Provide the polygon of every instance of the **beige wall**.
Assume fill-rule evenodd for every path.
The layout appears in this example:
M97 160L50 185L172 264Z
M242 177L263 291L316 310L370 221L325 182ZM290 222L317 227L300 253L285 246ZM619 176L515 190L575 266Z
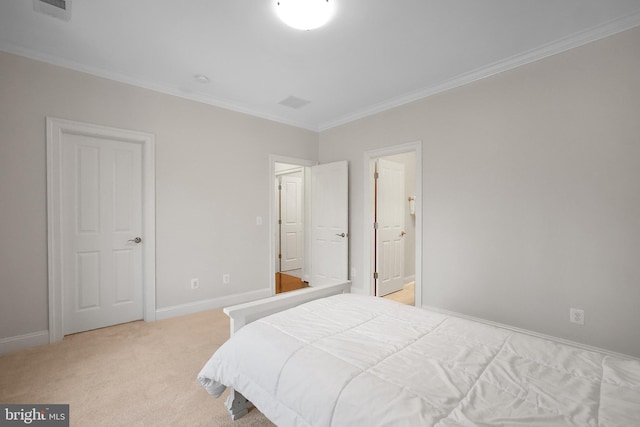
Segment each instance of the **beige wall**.
M350 200L351 266L363 268L363 152L417 140L423 141L423 266L422 304L512 325L640 357L640 117L640 27L438 95L320 133L320 162L350 159ZM568 323L570 306L585 309L586 326L579 326ZM363 273L354 278L354 288L363 290Z
M45 117L50 116L152 133L156 135L157 291L157 307L162 308L266 288L270 287L268 223L269 190L272 183L269 173L269 153L316 160L318 151L318 134L308 131L100 78L4 53L0 54L0 339L48 330L45 147ZM200 278L200 288L192 292L189 281L194 277ZM231 273L231 285L222 285L222 273ZM263 216L263 226L256 226L256 216Z
M316 160L319 138L321 162L350 159L350 262L358 271L353 287L363 292L363 151L423 140L423 244L423 304L471 315L640 356L640 261L640 54L640 28L423 100L317 134L276 123L64 69L0 52L0 339L47 330L45 163L44 118L50 116L148 132L156 134L157 234L157 304L160 309L269 287L268 227L255 225L256 215L268 220L268 153ZM587 325L580 327L567 323L569 307L585 308ZM201 289L190 291L189 278L199 277ZM232 285L221 285L222 273L232 274Z

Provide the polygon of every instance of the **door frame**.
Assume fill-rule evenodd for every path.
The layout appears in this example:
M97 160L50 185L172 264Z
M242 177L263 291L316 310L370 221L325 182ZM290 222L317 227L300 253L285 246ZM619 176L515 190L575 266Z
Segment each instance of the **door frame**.
M269 216L268 220L269 230L269 282L272 295L276 295L275 266L276 255L275 248L278 231L274 224L277 219L276 204L275 205L276 195L276 189L274 183L274 179L276 175L275 166L276 163L284 163L299 166L304 168L303 190L304 206L304 261L303 272L308 275L311 272L306 268L307 264L311 258L311 250L309 238L310 235L311 191L307 169L318 164L318 162L314 160L296 158L273 154L269 154L269 176L267 181L269 184ZM310 277L305 279L309 281Z
M374 259L373 216L373 199L374 183L373 176L375 159L410 152L415 152L416 158L416 186L415 215L416 221L415 234L415 277L414 306L422 307L422 188L422 140L364 152L364 194L363 201L364 225L362 253L366 255L363 258L363 272L368 279L365 279L365 289L367 289L367 282L369 295L374 295L375 289L375 280L373 276Z
M67 134L115 139L129 143L140 144L142 149L142 212L144 244L142 248L143 302L143 317L145 321L154 321L156 317L156 281L155 274L156 268L155 243L155 136L152 134L50 117L46 117L47 200L48 279L49 333L49 342L53 343L62 340L64 336L64 323L62 271L62 205L61 201L62 189L62 151L63 135Z

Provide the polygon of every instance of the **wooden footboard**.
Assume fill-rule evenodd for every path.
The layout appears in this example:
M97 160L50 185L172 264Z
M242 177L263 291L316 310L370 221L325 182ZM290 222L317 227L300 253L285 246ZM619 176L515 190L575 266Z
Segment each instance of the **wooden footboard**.
M237 331L245 325L268 315L288 309L310 301L338 294L350 292L351 284L350 280L333 284L320 286L311 287L276 295L268 298L224 308L223 312L230 317L230 331L231 337ZM232 388L226 402L227 409L232 419L235 420L248 413L248 407L250 403L244 396Z

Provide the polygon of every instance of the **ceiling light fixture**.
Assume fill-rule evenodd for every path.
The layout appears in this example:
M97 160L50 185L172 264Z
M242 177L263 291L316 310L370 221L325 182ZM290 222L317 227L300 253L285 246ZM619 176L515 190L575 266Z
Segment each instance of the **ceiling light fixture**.
M301 30L310 30L315 29L327 23L333 13L333 6L334 0L275 0L276 6L276 13L283 22L291 27Z

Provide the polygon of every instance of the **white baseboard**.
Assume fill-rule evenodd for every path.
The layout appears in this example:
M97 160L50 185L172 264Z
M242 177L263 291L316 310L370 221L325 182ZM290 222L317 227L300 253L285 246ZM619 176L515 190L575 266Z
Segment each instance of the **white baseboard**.
M157 309L156 310L156 320L161 320L194 313L206 310L220 308L228 306L240 304L272 296L272 290L268 288L216 298L189 303Z
M639 360L640 358L624 354L593 346L553 336L512 326L505 324L471 316L439 308L426 305L422 305L422 308L447 315L461 318L492 326L497 327L515 332L528 335L579 348L583 350L600 353L614 357Z
M201 311L235 305L272 296L272 290L268 288L260 290L237 294L211 299L173 306L159 309L156 309L156 320L160 320L183 315L195 313ZM0 355L15 351L37 346L49 344L49 331L47 330L6 338L0 338Z
M0 355L15 351L37 346L49 344L49 330L45 331L41 331L7 338L0 338Z

